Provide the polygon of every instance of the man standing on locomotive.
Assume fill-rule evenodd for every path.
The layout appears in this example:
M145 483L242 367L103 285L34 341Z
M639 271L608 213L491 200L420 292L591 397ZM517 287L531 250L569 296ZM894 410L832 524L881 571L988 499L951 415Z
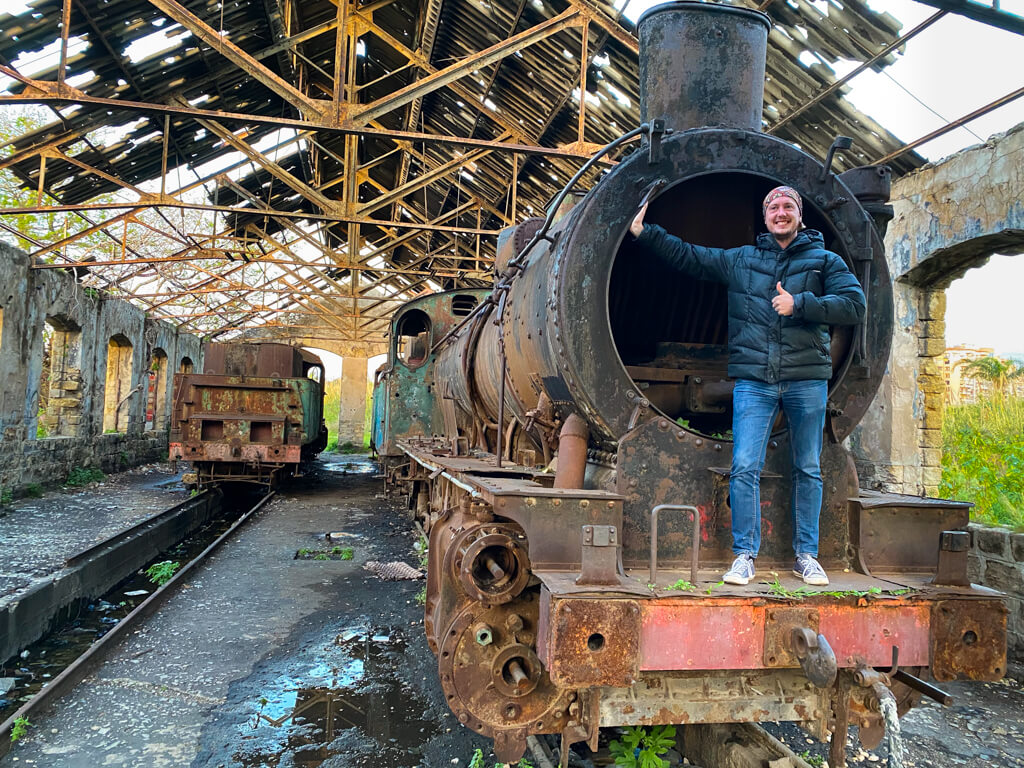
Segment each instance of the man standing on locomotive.
M819 520L823 494L820 465L828 382L832 374L828 325L855 325L862 322L867 304L861 286L840 257L824 248L821 233L803 228L801 196L791 186L778 186L769 192L762 205L767 233L759 234L756 245L729 249L696 246L682 241L657 225L643 224L647 206L643 205L630 225L631 234L668 264L699 279L726 283L729 291L729 376L736 380L733 395L733 454L730 485L734 561L722 579L728 584L745 585L755 576L754 560L759 552L761 523L760 478L771 430L781 404L790 428L793 471L792 511L796 560L792 571L808 585L823 586L830 582L817 560Z

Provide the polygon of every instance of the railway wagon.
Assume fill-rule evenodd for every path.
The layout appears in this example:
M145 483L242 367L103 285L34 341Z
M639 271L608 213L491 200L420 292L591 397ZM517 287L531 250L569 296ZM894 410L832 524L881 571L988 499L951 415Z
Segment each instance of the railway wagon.
M448 703L461 723L494 739L498 759L516 760L531 734L560 734L564 745L596 741L601 726L793 721L821 740L831 739L830 765L841 766L850 723L868 749L897 730L884 727L926 695L947 701L932 681L999 679L1006 669L1006 604L1001 594L970 584L967 573L969 503L863 490L845 440L863 418L887 368L893 325L892 285L881 239L889 219L889 169L880 165L832 173L833 154L849 143L839 138L823 162L761 130L768 16L740 7L682 2L654 7L639 20L641 126L605 151L639 135L640 144L572 206L566 202L584 168L540 218L522 222L499 236L493 291L473 295L475 307L458 317L455 292L420 298L401 307L392 320L390 359L378 382L379 452L389 488L403 496L430 536L424 626ZM627 228L644 200L650 203L646 220L697 244L730 247L751 243L761 225L759 202L779 183L794 186L804 199L804 219L850 267L868 297L866 322L830 330L831 376L821 472L824 483L819 556L833 583L809 588L791 575L790 438L783 418L774 426L761 479L763 540L756 583L734 588L719 581L732 558L729 495L733 382L727 377L727 301L724 287L671 272L637 246Z
M200 486L218 482L242 482L271 486L283 475L296 473L301 463L312 458L327 446L327 431L323 416L324 388L324 367L318 356L296 347L277 343L213 343L206 345L204 372L175 374L169 453L171 459L191 462L193 473L185 479Z

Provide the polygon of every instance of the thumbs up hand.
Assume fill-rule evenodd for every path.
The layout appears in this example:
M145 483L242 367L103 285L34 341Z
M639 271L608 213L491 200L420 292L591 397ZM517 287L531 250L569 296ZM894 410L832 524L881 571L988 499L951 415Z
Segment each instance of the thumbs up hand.
M784 316L792 316L794 308L794 301L793 296L782 287L781 282L777 282L776 288L778 293L772 300L772 306L779 315Z

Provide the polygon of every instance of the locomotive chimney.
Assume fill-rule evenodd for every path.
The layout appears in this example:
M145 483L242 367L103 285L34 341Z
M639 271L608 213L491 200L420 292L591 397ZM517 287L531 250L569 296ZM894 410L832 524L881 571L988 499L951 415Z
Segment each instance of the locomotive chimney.
M650 8L638 20L640 108L642 122L663 118L668 128L678 131L705 126L729 127L761 132L767 39L771 24L768 16L760 12L739 7L696 2L670 2Z

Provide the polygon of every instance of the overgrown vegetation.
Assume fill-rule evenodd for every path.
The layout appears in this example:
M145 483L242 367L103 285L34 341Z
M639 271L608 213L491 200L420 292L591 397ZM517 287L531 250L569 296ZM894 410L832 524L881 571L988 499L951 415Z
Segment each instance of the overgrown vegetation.
M651 728L639 727L629 727L621 740L610 741L609 748L617 766L628 768L668 768L669 763L660 756L675 746L675 726L665 725Z
M69 487L82 487L94 482L102 482L106 476L100 469L89 467L74 467L68 474L65 485Z
M149 577L151 581L159 586L163 585L170 580L180 567L180 562L167 560L154 564L145 570L145 574Z
M26 736L29 727L33 725L26 717L19 717L14 721L10 735L10 740L13 744Z
M474 750L474 751L469 764L469 768L487 768L482 749L478 748ZM515 765L519 768L533 768L533 765L524 757L519 760Z
M1024 399L998 395L974 404L947 407L944 413L942 430L943 454L939 494L945 497L973 502L972 519L983 523L1009 525L1024 531Z
M25 486L25 496L29 498L41 498L43 495L43 489L41 485L37 483L31 483Z
M675 590L688 591L692 591L696 589L695 585L689 581L684 579L679 579L678 581L668 586L664 587L664 591L671 591Z

